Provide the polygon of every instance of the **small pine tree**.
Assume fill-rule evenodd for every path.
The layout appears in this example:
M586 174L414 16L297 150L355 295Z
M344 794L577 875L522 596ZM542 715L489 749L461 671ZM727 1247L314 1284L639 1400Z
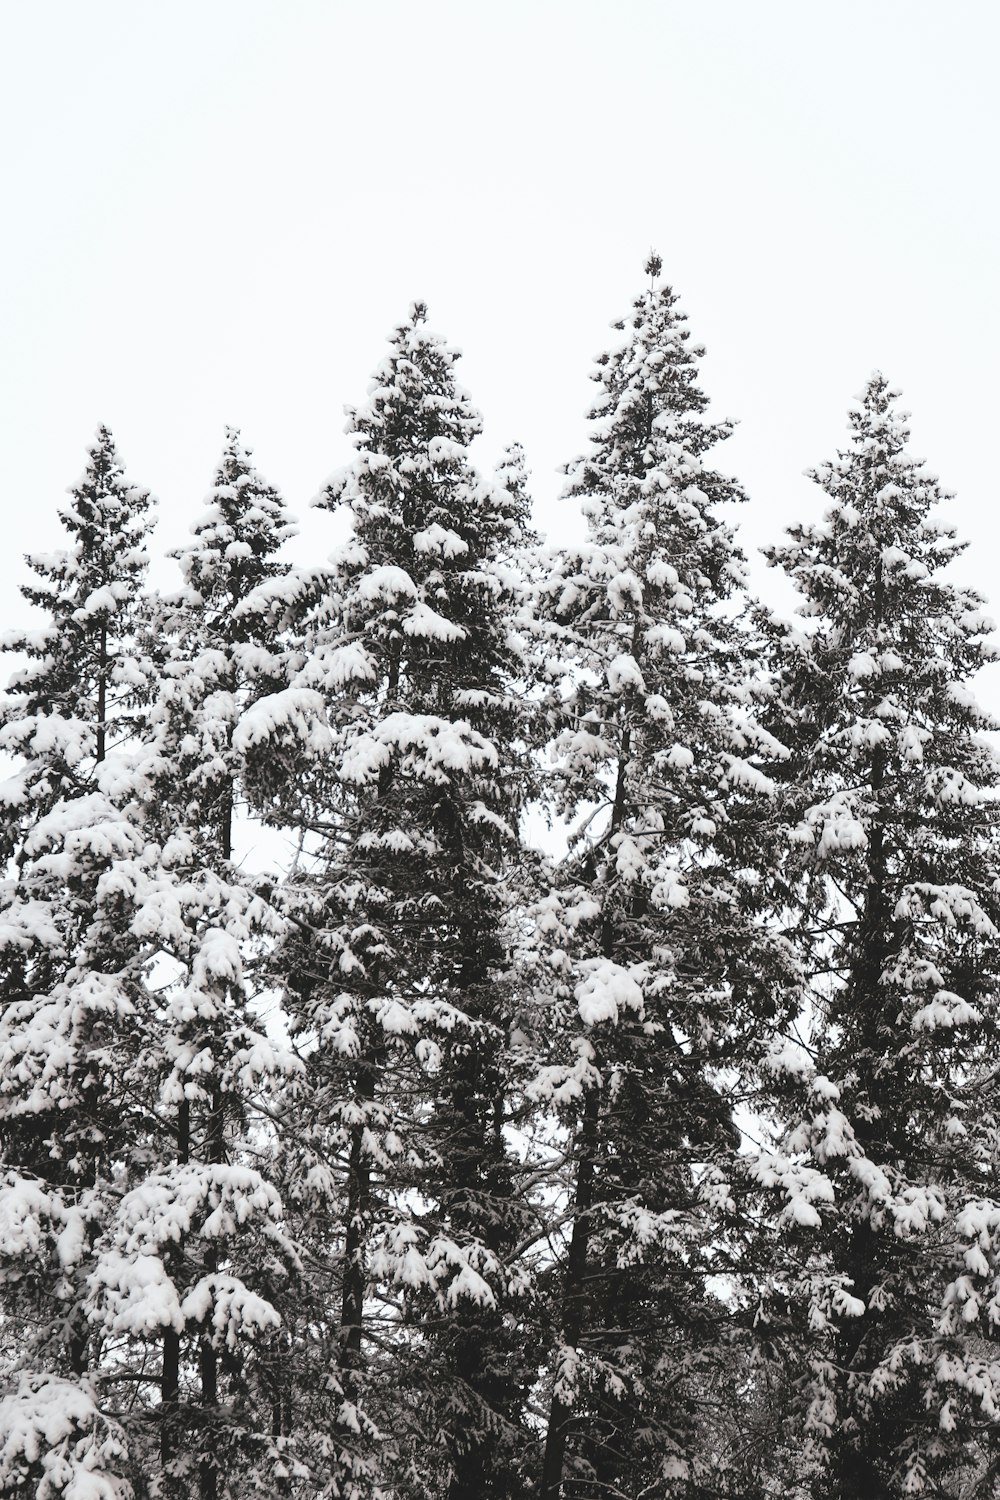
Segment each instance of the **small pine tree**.
M805 1427L819 1457L818 1497L956 1493L995 1447L1000 1388L989 1344L997 1310L1000 1209L991 1190L1000 1120L994 1077L998 981L998 762L983 732L994 725L976 704L970 680L994 654L979 595L948 580L945 569L963 548L935 510L948 494L906 447L909 429L884 376L870 379L851 414L852 446L812 475L831 501L822 523L796 526L771 555L801 591L803 620L775 630L780 731L794 753L786 768L790 820L788 869L795 881L797 942L813 977L806 1031L810 1050L788 1049L775 1063L787 1078L785 1147L757 1163L764 1183L785 1186L789 1258L776 1266L805 1403Z
M89 782L110 748L134 732L138 708L150 691L149 675L135 646L141 616L152 499L147 491L126 482L109 429L100 427L82 477L70 491L71 503L58 513L71 545L55 552L27 556L35 580L21 586L22 595L49 618L43 627L5 633L2 647L27 659L11 678L3 704L2 750L24 760L18 781L8 784L5 807L24 816L29 807L40 813L65 796L75 795ZM22 822L8 816L5 854L13 853Z

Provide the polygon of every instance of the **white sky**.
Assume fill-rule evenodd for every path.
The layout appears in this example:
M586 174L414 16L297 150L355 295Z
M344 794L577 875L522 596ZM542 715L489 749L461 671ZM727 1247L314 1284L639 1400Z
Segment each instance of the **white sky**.
M585 447L590 361L643 284L642 261L654 245L707 352L702 375L715 412L741 421L721 459L751 492L743 536L750 551L823 503L801 472L843 444L848 401L876 365L904 390L917 450L960 494L952 512L972 546L961 571L999 605L994 451L1000 339L998 172L1000 7L988 0L457 0L169 0L8 0L0 6L0 416L6 552L0 573L8 622L23 613L13 596L24 550L58 543L57 508L99 420L111 425L129 474L161 498L160 548L175 544L199 509L231 421L301 518L324 477L350 456L341 407L362 398L389 331L417 296L429 301L431 324L465 351L460 376L485 416L484 463L515 437L526 444L542 524L553 540L576 530L555 469ZM313 513L298 555L324 550L330 519Z

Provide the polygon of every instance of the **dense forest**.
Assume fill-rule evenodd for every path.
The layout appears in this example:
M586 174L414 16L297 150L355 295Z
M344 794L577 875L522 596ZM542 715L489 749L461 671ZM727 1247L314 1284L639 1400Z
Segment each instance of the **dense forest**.
M314 502L331 513L329 557L293 563L295 523L232 429L170 593L147 585L154 502L124 471L104 426L61 513L65 547L26 559L33 628L6 633L10 680L0 704L0 1494L42 1500L520 1500L841 1500L1000 1494L1000 764L970 684L995 651L982 599L948 574L960 550L939 480L912 454L898 391L876 373L851 405L845 449L813 471L825 518L794 527L768 554L797 590L797 613L782 620L749 597L722 446L731 428L708 417L696 342L654 255L643 288L596 366L589 441L565 480L588 522L580 545L549 545L534 532L526 456L516 444L488 474L469 455L481 418L456 379L456 355L414 304L350 421L356 453Z

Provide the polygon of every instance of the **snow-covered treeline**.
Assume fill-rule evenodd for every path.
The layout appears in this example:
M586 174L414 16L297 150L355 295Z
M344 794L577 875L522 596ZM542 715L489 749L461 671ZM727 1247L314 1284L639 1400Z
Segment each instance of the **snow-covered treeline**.
M992 1497L1000 1477L1000 768L970 682L994 652L982 600L947 574L959 550L939 482L911 453L897 391L875 374L852 405L848 446L812 475L829 500L822 524L794 528L770 556L798 588L799 614L778 620L748 598L721 448L730 427L707 418L696 345L655 255L644 287L597 366L589 448L566 469L590 528L583 545L546 545L533 533L525 454L515 445L488 475L469 456L481 419L456 379L456 355L413 306L351 422L357 456L317 497L333 513L330 557L307 568L283 560L295 524L233 430L169 595L146 586L153 502L123 471L104 427L62 512L66 548L28 559L35 628L5 636L14 670L0 708L0 1494L42 1500L521 1500ZM273 871L242 855L255 828L280 855Z

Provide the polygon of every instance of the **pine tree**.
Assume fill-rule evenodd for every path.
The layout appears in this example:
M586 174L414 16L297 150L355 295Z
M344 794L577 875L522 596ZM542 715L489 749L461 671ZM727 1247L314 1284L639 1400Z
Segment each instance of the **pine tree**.
M149 692L150 671L138 643L151 497L125 480L109 431L101 427L83 475L60 514L70 544L63 550L27 558L35 577L21 592L48 617L39 628L7 634L3 646L23 656L0 706L0 749L17 763L3 787L0 842L9 865L0 900L0 1147L4 1169L0 1194L0 1304L5 1331L15 1336L6 1368L0 1486L31 1485L54 1495L103 1472L108 1493L124 1493L131 1461L94 1361L101 1354L86 1316L87 1288L96 1242L134 1133L136 1064L145 1031L140 950L123 925L109 872L116 858L136 855L141 844L124 746L136 732Z
M127 1336L136 1371L156 1370L150 1351L159 1344L160 1469L163 1493L190 1494L195 1485L202 1500L281 1491L293 1445L282 1412L280 1357L300 1266L286 1231L269 1116L282 1081L297 1061L265 1032L258 1010L262 958L283 929L274 911L233 859L245 788L246 751L263 752L275 719L286 665L268 624L269 586L288 571L275 555L294 529L278 493L259 476L237 432L229 429L223 458L191 543L177 552L187 588L159 608L167 648L141 766L142 851L114 870L132 933L142 939L156 1025L144 1060L152 1131L147 1171L124 1193L101 1242L92 1316L110 1335Z
M647 263L650 285L618 328L619 347L598 359L592 452L570 467L567 494L582 498L591 538L582 548L554 553L545 587L543 652L552 689L554 796L573 823L570 847L535 915L542 937L539 1028L554 1054L532 1091L560 1120L570 1169L557 1200L566 1224L557 1277L557 1337L540 1493L547 1500L569 1493L661 1494L671 1481L696 1483L701 1465L698 1409L725 1348L730 1313L706 1285L715 1252L724 1242L719 1213L731 1206L728 1176L736 1149L733 1102L750 1086L761 1040L795 978L786 949L753 920L771 785L754 762L781 750L755 719L744 659L750 647L730 601L743 579L741 558L717 507L742 498L737 484L709 466L706 455L731 429L704 420L705 399L696 382L698 354L656 256Z
M142 605L142 587L147 565L146 540L151 526L149 493L126 482L109 429L100 427L83 476L70 491L71 503L58 513L71 545L52 553L28 555L27 561L36 578L20 588L25 599L49 618L43 627L4 634L3 649L23 655L24 663L12 676L3 705L3 751L24 760L20 775L8 784L5 853L15 853L25 820L48 809L63 797L77 795L93 778L107 751L134 731L138 707L148 695L149 681L134 647Z
M337 1360L345 1494L370 1483L365 1423L382 1423L396 1453L392 1492L476 1496L517 1493L524 1354L511 1344L503 1318L513 1294L503 1256L516 1234L501 1062L507 1023L504 868L516 849L515 823L526 769L514 742L523 709L512 689L517 663L508 632L514 601L510 562L525 516L523 478L501 485L478 477L467 454L481 421L453 377L457 353L427 330L419 303L396 331L364 408L350 412L358 457L329 483L318 503L349 512L353 533L332 557L325 598L309 623L303 686L320 685L328 699L336 774L318 779L310 822L318 843L315 872L287 896L300 937L280 958L290 973L288 1002L298 1036L316 1038L310 1059L308 1180L325 1179L328 1211L341 1225ZM343 1173L320 1169L338 1154L346 1165Z
M778 1288L789 1301L787 1337L797 1350L807 1429L820 1459L816 1495L834 1497L953 1493L995 1453L1000 1371L990 1347L1000 1310L997 1258L1000 1210L993 1192L998 1131L995 1061L998 979L998 762L982 731L994 726L972 696L972 676L993 654L980 595L949 580L946 569L962 549L952 526L934 513L948 492L906 448L908 429L885 377L874 375L851 413L852 446L812 475L831 501L822 523L796 526L772 555L799 588L803 619L775 632L781 731L794 752L787 768L790 817L789 872L796 882L797 942L813 977L810 1009L804 1020L809 1049L789 1047L775 1064L787 1077L784 1147L758 1163L764 1183L785 1186L790 1255L778 1268Z

